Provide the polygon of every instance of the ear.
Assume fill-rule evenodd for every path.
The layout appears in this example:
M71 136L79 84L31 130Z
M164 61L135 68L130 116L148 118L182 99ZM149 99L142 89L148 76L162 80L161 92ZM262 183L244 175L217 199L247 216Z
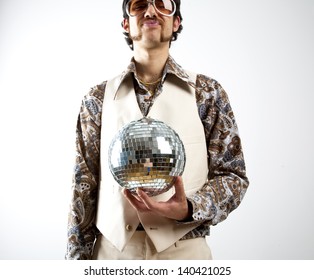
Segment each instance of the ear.
M181 21L179 16L177 16L174 18L173 27L173 32L179 31L178 30L181 24Z
M129 33L129 20L125 18L124 17L122 24L123 29L128 33Z

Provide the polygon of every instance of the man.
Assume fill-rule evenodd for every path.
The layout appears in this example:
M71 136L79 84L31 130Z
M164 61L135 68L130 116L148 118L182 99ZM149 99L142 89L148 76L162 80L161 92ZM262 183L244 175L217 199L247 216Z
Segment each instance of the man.
M83 101L77 125L77 153L73 189L73 196L69 218L67 259L211 259L211 252L204 238L209 235L210 226L221 222L240 204L248 186L241 144L235 120L226 93L218 82L204 75L187 72L180 67L169 54L169 48L182 29L182 18L180 10L180 0L124 0L122 5L124 18L122 24L128 44L134 52L134 56L127 70L118 77L103 83L93 88ZM142 190L138 189L136 195L121 189L113 179L108 167L108 144L119 129L124 125L143 116L147 116L163 121L176 130L183 141L186 152L186 167L182 177L177 177L173 188L166 193L162 199L148 197Z

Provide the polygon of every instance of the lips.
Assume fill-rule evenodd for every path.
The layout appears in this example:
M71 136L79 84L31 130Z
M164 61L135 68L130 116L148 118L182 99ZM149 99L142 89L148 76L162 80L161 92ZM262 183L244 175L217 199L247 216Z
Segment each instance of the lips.
M155 19L148 19L150 20L146 20L143 22L143 26L151 27L155 27L160 25L159 21Z

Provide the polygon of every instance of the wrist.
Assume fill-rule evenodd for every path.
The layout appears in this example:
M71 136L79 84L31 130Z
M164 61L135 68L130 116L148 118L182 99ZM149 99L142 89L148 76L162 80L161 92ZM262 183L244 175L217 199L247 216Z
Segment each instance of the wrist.
M182 222L188 222L193 221L193 216L192 218L193 212L193 206L191 202L187 199L187 213L186 217L180 220L177 221Z

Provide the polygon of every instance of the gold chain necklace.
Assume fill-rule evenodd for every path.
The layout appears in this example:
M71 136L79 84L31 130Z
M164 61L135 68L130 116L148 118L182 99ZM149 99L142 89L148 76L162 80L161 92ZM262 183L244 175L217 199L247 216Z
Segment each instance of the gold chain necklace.
M138 78L139 82L145 86L149 86L154 85L160 82L161 80L161 78L160 78L153 82L145 82Z
M139 82L147 89L151 96L154 96L155 93L159 82L161 81L161 78L160 78L153 82L145 82L138 78Z

